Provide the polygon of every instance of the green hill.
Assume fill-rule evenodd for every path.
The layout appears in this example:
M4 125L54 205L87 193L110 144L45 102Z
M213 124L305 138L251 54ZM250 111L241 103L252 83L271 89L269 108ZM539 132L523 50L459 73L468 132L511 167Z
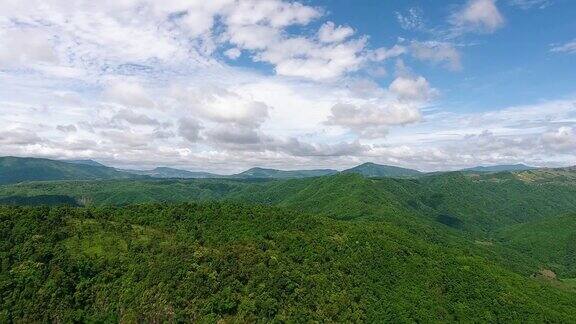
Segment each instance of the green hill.
M536 221L505 228L500 231L497 236L500 241L505 245L511 248L532 256L539 261L542 268L551 269L561 276L576 278L576 214L571 214L554 217L551 217Z
M416 170L386 165L382 165L368 162L346 170L342 171L344 173L357 173L362 175L366 177L413 177L417 176L422 175L422 172Z
M550 182L544 183L520 180L516 174L505 173L478 175L456 172L420 177L416 179L380 178L368 178L352 173L343 173L331 176L297 179L255 181L248 179L135 180L91 181L76 181L38 184L32 183L0 187L0 197L48 195L68 195L77 200L96 205L170 201L177 202L223 199L282 206L309 212L320 212L339 219L404 219L413 217L430 220L458 230L482 236L503 227L537 220L565 213L576 212L576 182Z
M518 171L523 171L537 169L523 164L514 164L512 165L503 165L483 166L479 166L471 168L467 168L460 171L477 172L495 172Z
M173 168L165 167L157 167L152 170L122 170L126 172L140 175L144 175L156 178L177 178L181 179L202 178L222 178L226 176L223 176L206 172L197 172L177 169Z
M339 221L321 216L268 207L224 203L205 204L149 205L95 208L0 207L0 240L2 264L0 276L0 322L361 322L572 322L576 315L576 295L544 281L515 273L465 248L435 243L428 238L386 222L372 221Z
M312 170L293 170L287 171L283 170L271 169L255 167L245 171L238 174L232 175L231 178L252 179L275 179L298 178L302 178L323 176L335 174L338 172L335 170L326 169Z
M84 180L107 179L122 179L137 178L137 176L110 168L103 166L98 166L82 163L71 163L46 159L32 158L6 157L0 157L0 184L6 184L30 181L69 180Z
M576 169L565 168L493 173L452 172L411 177L367 177L354 173L298 179L127 179L30 182L0 186L0 205L85 205L81 208L43 207L36 208L0 207L3 267L0 276L1 293L0 322L68 321L211 321L252 322L256 321L473 322L569 322L576 306L575 227L576 214ZM159 205L133 206L133 204L163 202Z
M75 164L79 164L104 167L106 166L96 161L90 159L86 159L84 160L61 160L64 162Z

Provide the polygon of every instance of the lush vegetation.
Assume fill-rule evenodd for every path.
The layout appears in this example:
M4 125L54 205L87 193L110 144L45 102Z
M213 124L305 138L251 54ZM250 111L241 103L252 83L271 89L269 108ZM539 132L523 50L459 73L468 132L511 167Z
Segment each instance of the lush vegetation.
M424 174L417 170L404 168L393 166L383 165L367 162L352 168L342 171L345 173L355 173L360 174L366 177L413 177L418 176Z
M565 278L576 278L576 214L569 214L556 217L552 217L541 220L504 228L500 232L498 236L499 240L505 245L513 249L532 256L538 260L542 267L550 268L560 275Z
M370 178L353 172L305 179L127 179L30 182L0 186L0 216L2 271L0 275L0 322L71 321L95 322L108 321L282 321L297 322L312 321L429 322L433 321L516 322L574 322L576 306L576 169L566 168L497 173L458 172L399 178Z
M83 163L78 163L58 161L46 159L9 157L0 157L0 184L7 184L28 181L68 180L114 179L118 179L137 178L138 176L128 173L119 171L108 167Z
M0 322L69 321L296 321L330 321L407 322L412 321L569 322L576 318L576 294L541 281L517 274L465 250L432 243L388 222L374 221L340 221L321 216L274 208L230 203L208 203L89 208L49 207L0 207L0 237L2 269L0 276Z

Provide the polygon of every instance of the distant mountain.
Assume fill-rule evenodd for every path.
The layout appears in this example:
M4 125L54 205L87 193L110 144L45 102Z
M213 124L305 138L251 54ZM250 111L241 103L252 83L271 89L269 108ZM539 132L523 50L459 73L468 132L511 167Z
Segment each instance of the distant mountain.
M293 170L287 171L283 170L271 169L256 167L234 175L230 176L231 178L254 179L276 179L299 178L303 178L323 176L332 175L338 173L338 171L329 169L305 170Z
M150 176L156 178L180 178L184 179L199 178L221 178L225 176L223 176L206 172L195 172L166 167L158 167L152 170L123 170L123 171L135 174L141 175L145 175Z
M536 169L535 167L531 167L523 164L514 164L512 165L504 165L482 166L478 166L471 168L462 169L461 171L476 172L494 172L517 171L523 171Z
M106 166L96 161L90 159L87 159L83 160L61 160L64 162L75 164L88 165L93 166L106 167Z
M417 170L399 167L386 165L382 165L368 162L346 170L342 171L344 173L357 173L362 175L366 177L410 177L422 175L423 173Z
M139 176L132 174L120 171L110 167L94 165L73 163L47 159L35 158L0 157L0 184L19 183L17 182L32 181L63 180L86 180L109 179L122 179L139 178Z

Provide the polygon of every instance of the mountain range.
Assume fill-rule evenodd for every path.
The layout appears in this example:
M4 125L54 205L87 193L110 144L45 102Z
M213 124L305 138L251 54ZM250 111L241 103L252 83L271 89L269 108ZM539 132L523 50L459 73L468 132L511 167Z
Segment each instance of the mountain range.
M462 169L461 171L480 172L494 172L517 171L524 171L528 170L537 169L534 167L528 166L524 164L515 164L511 165L505 165L483 166L477 166L475 167Z
M251 322L258 318L329 322L529 322L571 323L576 316L576 168L534 169L506 172L468 171L429 173L369 163L341 172L330 170L286 171L258 168L223 178L184 179L180 170L159 168L144 176L106 167L42 159L0 158L0 179L12 181L27 174L24 181L66 177L57 181L28 182L0 185L0 242L4 253L2 277L11 297L0 299L0 309L8 309L8 318L41 319L48 313L65 322L107 322L135 318L170 321L191 315L208 319L228 319ZM271 181L246 181L242 179L275 179ZM150 174L169 176L159 181Z
M430 174L413 169L378 164L369 162L341 171L330 169L302 170L282 170L267 168L255 167L233 175L223 175L199 171L190 171L167 167L157 167L151 170L116 169L93 160L54 160L38 158L0 157L0 184L16 183L26 181L76 180L117 179L135 179L148 177L153 178L174 178L181 179L204 178L239 179L283 179L315 177L333 175L337 173L354 173L371 178L385 177L412 178ZM460 170L465 172L478 173L485 173L532 170L537 169L523 164L509 165L481 166Z

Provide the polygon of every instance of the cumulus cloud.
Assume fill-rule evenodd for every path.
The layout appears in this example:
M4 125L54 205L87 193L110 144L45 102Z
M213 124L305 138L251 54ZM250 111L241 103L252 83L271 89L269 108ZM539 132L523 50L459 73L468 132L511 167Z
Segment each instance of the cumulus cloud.
M155 106L155 104L146 90L138 83L124 80L113 80L106 85L104 92L104 96L109 100L126 106L151 108Z
M87 0L32 0L28 1L0 1L0 103L3 116L0 120L0 154L65 158L96 158L116 165L153 166L158 164L200 167L219 171L256 165L342 167L367 160L428 168L451 166L477 161L505 161L524 156L553 160L558 156L570 157L575 116L573 102L557 103L478 114L437 115L432 105L439 93L425 77L416 75L400 63L389 85L382 84L387 60L408 56L456 70L460 67L460 55L454 43L401 40L386 47L372 48L367 37L344 22L340 25L326 20L325 11L306 2L274 0L189 0L147 1L143 0L99 1L98 6ZM490 32L502 26L503 19L493 1L468 1L451 21L457 33L476 31ZM424 31L423 13L416 8L397 15L398 21L404 29ZM555 52L571 52L570 43L553 47ZM244 65L246 60L257 61L259 70Z
M45 31L39 28L27 28L23 29L9 28L10 29L0 30L0 68L7 68L24 67L36 64L57 64L59 60L54 48L51 40L52 36Z
M452 15L451 22L456 28L462 31L469 31L490 33L500 28L504 25L504 18L501 14L495 3L495 0L469 0L463 7Z
M194 88L189 88L176 86L172 89L171 93L183 110L190 112L200 117L216 123L228 123L251 127L256 127L268 118L270 107L264 103L247 98L235 92L217 86Z
M178 134L184 138L188 141L192 143L200 141L200 131L202 127L201 123L195 119L184 117L179 120L178 125Z
M388 49L386 48L379 48L374 50L370 52L368 58L374 61L382 61L399 56L406 53L407 51L406 47L401 45L394 45L393 47Z
M113 119L125 121L132 124L137 125L159 126L161 123L157 120L150 117L144 114L140 114L133 111L129 109L123 109L114 115Z
M326 43L341 42L350 37L354 34L354 30L348 26L337 26L332 22L330 21L323 24L318 31L318 37L320 41Z
M416 58L420 60L431 61L431 62L445 65L449 70L460 70L462 67L460 54L452 44L444 42L431 41L425 42L413 41L410 45L411 54Z
M56 129L62 132L66 133L77 132L77 128L73 125L72 124L68 125L57 125Z
M242 52L237 48L230 48L224 52L224 55L233 60L237 59L241 56Z
M397 102L390 102L390 103L378 105L372 104L367 104L360 106L349 104L340 103L333 106L329 115L325 123L326 125L343 127L352 131L362 138L373 139L384 138L388 133L389 128L394 125L403 125L418 122L421 118L421 114L417 105Z
M260 134L254 129L245 127L233 126L219 126L206 132L206 135L208 139L218 144L246 145L249 144L259 144L261 140Z
M35 144L42 141L42 140L36 133L26 129L20 128L16 128L10 130L0 131L0 142L4 145L28 145Z
M542 136L542 141L547 147L551 148L556 151L563 152L576 152L576 132L573 127L565 126L557 129L553 131L544 133Z
M396 78L389 86L389 90L397 96L400 100L411 101L425 101L429 100L434 97L437 93L437 91L431 87L428 81L424 77L420 76L413 76L401 75Z

